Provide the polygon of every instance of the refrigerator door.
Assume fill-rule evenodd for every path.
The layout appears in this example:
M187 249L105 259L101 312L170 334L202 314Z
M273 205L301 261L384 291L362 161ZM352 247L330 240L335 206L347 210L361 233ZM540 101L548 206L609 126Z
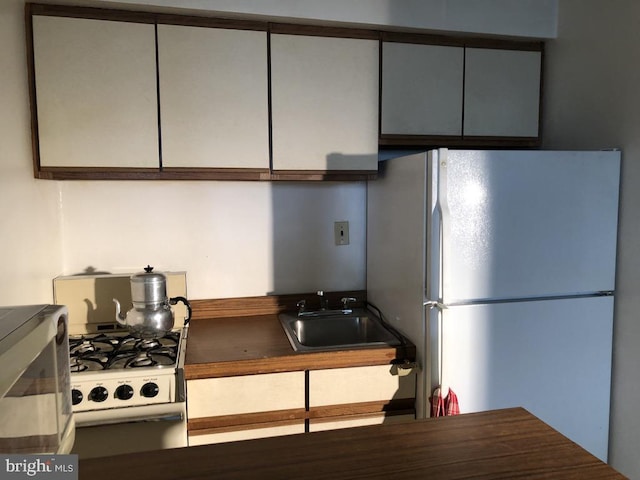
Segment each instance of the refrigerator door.
M443 379L458 396L461 413L522 406L605 462L607 455L611 368L613 297L588 297L566 299L457 306L445 309L442 334L444 343Z
M485 151L453 150L437 150L439 172L438 201L442 210L443 246L443 294L445 303L471 303L488 299L510 299L584 294L614 289L620 157L620 152Z
M431 287L425 284L427 271L438 272L440 268L431 268L430 259L437 259L438 255L427 255L427 248L432 249L434 243L426 239L439 229L433 227L432 222L438 223L434 200L436 176L431 173L433 166L426 152L381 163L378 179L368 184L367 199L367 299L382 311L389 323L400 331L416 345L417 359L425 374L418 377L417 392L417 413L419 417L424 416L432 372L437 379L437 364L426 360L431 356L431 330L437 326L437 322L430 322L429 317L437 312L424 309L425 291Z

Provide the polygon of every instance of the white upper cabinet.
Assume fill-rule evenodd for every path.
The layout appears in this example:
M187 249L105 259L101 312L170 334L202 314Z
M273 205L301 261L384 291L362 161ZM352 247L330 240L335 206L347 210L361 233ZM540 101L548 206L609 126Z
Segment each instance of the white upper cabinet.
M460 47L389 42L383 42L382 47L382 81L381 134L424 135L462 135L462 118L464 63L464 49Z
M377 40L278 34L271 34L271 45L273 170L316 171L354 170L377 171L379 74L379 44Z
M149 24L36 15L33 19L34 59L40 163L42 167L118 167L159 168L158 122L154 25Z
M158 47L162 151L162 167L255 168L269 170L268 71L267 33L263 31L236 30L160 24L158 28Z
M539 139L539 128L542 64L542 44L533 42L521 43L495 40L485 47L487 42L476 39L451 39L451 45L429 44L443 40L419 35L385 34L382 47L381 124L381 145L427 145L439 136L438 144L451 144L457 146L506 145L534 146Z
M537 51L506 50L475 48L467 48L465 63L464 136L539 137L539 116L541 65L542 53Z

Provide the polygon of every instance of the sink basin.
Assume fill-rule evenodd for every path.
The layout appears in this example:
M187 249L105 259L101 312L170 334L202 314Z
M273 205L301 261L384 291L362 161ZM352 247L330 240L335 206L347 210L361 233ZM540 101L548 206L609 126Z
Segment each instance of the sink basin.
M400 340L394 335L374 316L366 310L357 309L348 314L335 314L304 317L299 317L294 313L284 313L279 315L280 322L292 346L295 351L320 351L359 348L367 348L377 346L395 346L401 344Z

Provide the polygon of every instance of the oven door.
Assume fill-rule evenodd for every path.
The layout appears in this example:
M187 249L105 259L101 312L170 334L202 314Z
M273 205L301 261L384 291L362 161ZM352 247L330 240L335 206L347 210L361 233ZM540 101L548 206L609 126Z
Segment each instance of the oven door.
M111 410L80 412L75 414L76 426L75 442L72 453L78 454L80 459L161 449L183 447L187 446L186 402L175 402L166 404L129 407L118 412Z

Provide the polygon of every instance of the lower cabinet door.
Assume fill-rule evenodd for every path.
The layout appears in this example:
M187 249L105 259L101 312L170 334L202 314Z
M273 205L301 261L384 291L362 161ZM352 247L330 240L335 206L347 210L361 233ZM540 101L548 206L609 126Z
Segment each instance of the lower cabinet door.
M415 398L415 374L404 376L399 376L392 373L391 365L355 367L309 371L309 404L311 408L320 406L357 403L362 402L383 401L395 399Z
M187 406L189 419L223 415L230 415L300 408L305 408L305 377L304 372L287 372L283 373L263 374L217 378L191 380L187 381Z
M265 427L253 428L246 426L238 427L242 429L215 432L207 431L200 433L189 433L188 441L190 446L254 439L264 438L294 434L305 433L305 429L304 420L292 425L279 425Z
M311 419L309 423L309 432L313 432L373 425L404 423L410 422L415 420L415 414L390 415L384 414L372 414L374 415L353 416L334 418Z

